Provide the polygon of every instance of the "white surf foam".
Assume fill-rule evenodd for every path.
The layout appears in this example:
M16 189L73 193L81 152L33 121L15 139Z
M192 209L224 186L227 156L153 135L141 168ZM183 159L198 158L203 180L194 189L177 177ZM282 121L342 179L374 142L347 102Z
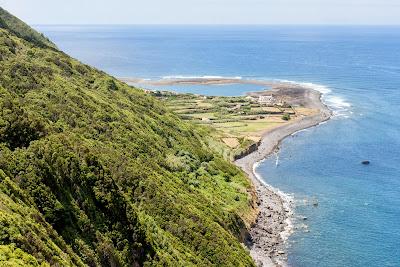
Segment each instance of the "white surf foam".
M263 162L268 159L269 156L262 160L257 162L253 165L253 172L256 178L267 188L279 196L282 200L283 208L287 215L285 221L286 225L284 229L280 234L283 241L285 244L291 234L293 233L294 229L294 225L292 220L294 212L293 208L294 198L294 197L272 186L265 182L260 174L256 171L259 165Z
M210 75L198 76L194 76L176 75L172 75L168 76L164 76L160 78L168 80L183 79L227 79L240 80L243 78L240 76L235 76L231 77L227 76L216 76Z
M350 111L351 105L346 99L341 96L334 94L330 88L324 85L317 84L311 83L304 83L285 80L279 80L279 82L294 84L307 88L312 89L318 91L322 94L321 99L325 105L327 105L332 111L334 116L341 116L348 117L352 112ZM285 221L286 225L284 231L281 232L281 237L285 244L295 228L294 213L294 207L295 199L293 195L290 195L272 186L265 182L260 174L255 170L261 165L263 161L267 160L271 155L270 155L258 162L253 165L253 172L255 176L263 185L276 194L282 199L283 206L285 211L287 212L287 216ZM276 159L275 166L278 167L279 163L279 154L277 154ZM309 130L308 128L297 131L291 135L296 135L297 133ZM328 122L324 121L318 125L323 124Z
M324 85L305 82L299 82L287 80L280 80L281 82L286 83L293 84L318 91L322 94L321 99L323 103L331 109L334 117L339 117L348 118L352 113L350 110L352 105L343 97L334 93L330 88Z
M276 156L275 166L278 167L279 165L279 153L276 153L275 157Z
M300 82L288 80L281 80L276 79L271 82L276 82L297 85L318 91L322 94L321 101L331 109L334 117L341 117L346 118L351 115L351 105L344 97L337 94L332 91L329 87L324 85L307 82ZM228 76L206 75L201 76L193 75L170 75L161 77L164 80L178 80L199 79L210 80L208 79L235 80L243 80L243 76L234 76L230 77Z

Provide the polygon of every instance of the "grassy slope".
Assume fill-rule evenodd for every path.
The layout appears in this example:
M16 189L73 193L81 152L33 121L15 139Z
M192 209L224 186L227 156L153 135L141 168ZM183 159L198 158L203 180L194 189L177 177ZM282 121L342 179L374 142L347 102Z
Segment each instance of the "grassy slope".
M173 266L252 266L253 262L239 241L243 235L244 219L253 217L251 185L242 172L225 160L210 147L208 138L202 129L182 121L163 107L157 100L67 56L15 18L0 10L1 25L0 36L0 264L12 266L39 265L142 266L160 265Z

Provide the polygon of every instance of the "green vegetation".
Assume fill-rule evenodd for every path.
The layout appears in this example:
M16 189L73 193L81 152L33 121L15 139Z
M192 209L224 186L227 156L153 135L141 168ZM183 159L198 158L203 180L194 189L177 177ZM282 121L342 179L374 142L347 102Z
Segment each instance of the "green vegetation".
M217 152L222 145L210 137L208 129L180 119L155 98L138 89L131 88L102 72L82 64L59 51L46 39L6 12L0 9L0 199L0 266L254 266L253 261L241 243L246 235L246 227L255 217L254 202L251 184L242 172Z
M161 100L182 119L189 120L198 124L212 126L210 130L211 135L225 143L225 147L219 146L223 154L230 159L235 159L245 151L259 142L262 135L265 130L275 127L289 120L290 116L288 112L294 113L294 109L290 106L286 107L272 104L268 106L265 104L261 104L255 99L251 97L233 97L211 96L205 96L190 94L178 94L166 91L155 91L150 93Z
M291 119L290 114L286 113L282 115L282 119L286 121L289 121Z
M56 46L51 42L42 34L37 32L31 28L26 24L0 7L0 28L5 29L19 37L35 44L42 47L56 48Z

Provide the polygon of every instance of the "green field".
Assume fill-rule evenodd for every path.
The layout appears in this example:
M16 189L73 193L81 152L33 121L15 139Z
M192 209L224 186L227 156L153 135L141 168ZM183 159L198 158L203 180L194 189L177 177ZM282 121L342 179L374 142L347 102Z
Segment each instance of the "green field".
M0 266L256 266L243 244L247 229L256 218L254 192L248 177L227 159L226 148L214 135L213 129L192 123L199 118L189 118L199 112L216 113L205 109L211 105L194 97L168 102L158 99L141 89L130 87L103 72L84 64L59 51L53 43L7 12L0 7ZM170 109L182 107L189 110L194 106L197 111L188 114L186 121Z
M229 147L231 158L259 140L265 131L284 123L289 123L283 118L296 118L298 114L294 108L290 107L284 107L273 104L268 106L257 102L254 98L242 96L238 97L205 96L190 94L179 94L166 91L153 91L152 94L165 103L168 107L185 120L190 120L199 124L210 126L214 129L214 136L222 141ZM232 139L236 137L236 141Z

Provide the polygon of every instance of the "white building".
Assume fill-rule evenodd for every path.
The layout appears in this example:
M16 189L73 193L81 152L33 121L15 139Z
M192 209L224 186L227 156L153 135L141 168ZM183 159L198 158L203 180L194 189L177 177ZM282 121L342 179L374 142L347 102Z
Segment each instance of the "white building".
M273 104L275 99L274 98L273 96L269 95L261 95L263 96L259 96L258 102L261 104Z

